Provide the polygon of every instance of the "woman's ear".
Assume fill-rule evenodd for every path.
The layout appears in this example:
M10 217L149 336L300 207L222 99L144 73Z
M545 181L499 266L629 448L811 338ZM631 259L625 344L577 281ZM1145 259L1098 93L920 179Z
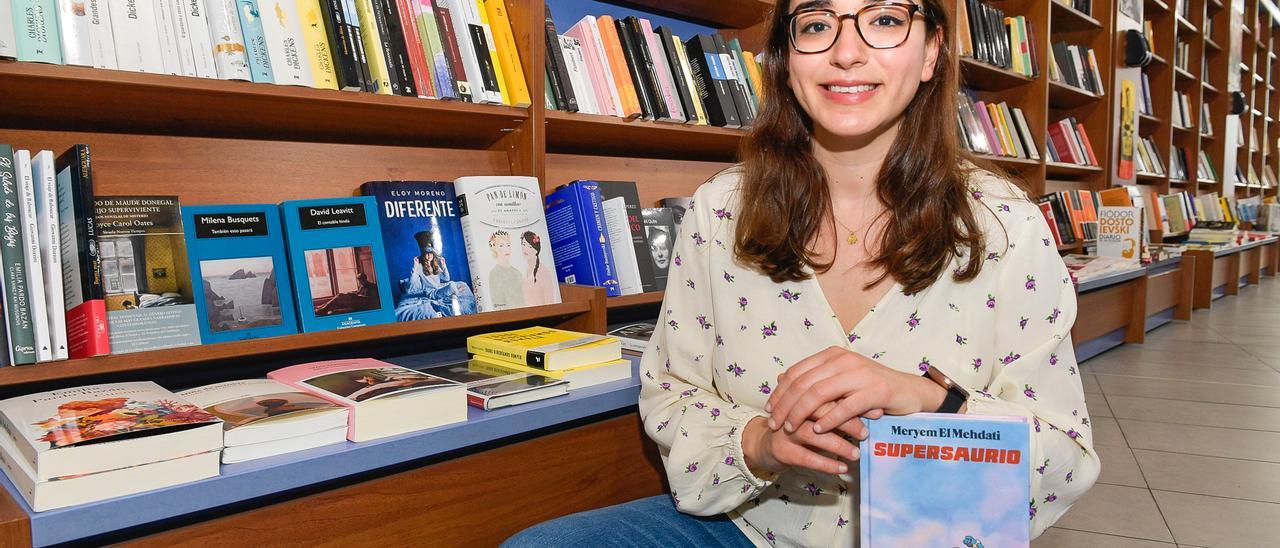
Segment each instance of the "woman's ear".
M928 82L934 77L936 70L936 65L942 49L945 45L946 36L944 30L940 28L935 31L932 37L926 39L926 47L924 63L922 67L921 82Z

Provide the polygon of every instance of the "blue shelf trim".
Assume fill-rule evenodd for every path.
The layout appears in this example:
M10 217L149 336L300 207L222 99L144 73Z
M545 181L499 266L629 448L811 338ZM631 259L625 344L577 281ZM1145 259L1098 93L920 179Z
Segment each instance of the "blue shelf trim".
M1133 270L1126 271L1082 283L1077 286L1077 293L1081 294L1121 283L1148 275L1146 267L1138 267Z
M1083 362L1110 349L1124 344L1124 328L1120 328L1101 336L1078 345L1075 350L1077 362Z
M1149 332L1161 326L1174 321L1174 307L1169 308L1147 317L1144 324L1145 331Z

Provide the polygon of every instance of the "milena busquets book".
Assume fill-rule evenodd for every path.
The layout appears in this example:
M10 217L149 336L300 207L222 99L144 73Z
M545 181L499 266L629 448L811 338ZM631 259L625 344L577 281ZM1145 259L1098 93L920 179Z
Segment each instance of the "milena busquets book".
M349 409L347 440L361 442L467 420L466 390L464 385L435 376L369 358L314 362L292 366L270 372L269 377Z
M459 178L454 182L472 279L472 286L481 312L557 303L561 301L539 183L536 178L512 176L476 176Z
M103 196L94 198L98 251L101 262L111 349L114 354L188 346L200 344L199 327L193 295L179 200L174 196Z
M410 321L475 313L477 308L476 298L471 288L471 277L453 184L449 182L419 181L372 181L361 185L361 194L374 197L377 202L396 321Z
M193 388L177 393L192 403L223 421L224 439L222 463L233 463L344 442L347 435L348 409L271 379L249 379L224 382Z
M253 205L193 206L182 208L191 275L194 282L193 292L202 341L208 343L286 335L298 332L295 304L278 207L270 204Z
M300 327L305 332L354 327L394 322L394 316L386 272L381 230L374 200L370 197L356 197L312 200L289 201L282 203L290 270L293 275Z
M967 547L1028 546L1030 541L1029 502L1030 498L1029 427L1026 418L924 413L904 416L889 416L867 421L868 437L860 443L861 547L922 546L963 546ZM1035 501L1031 499L1030 512L1034 513Z

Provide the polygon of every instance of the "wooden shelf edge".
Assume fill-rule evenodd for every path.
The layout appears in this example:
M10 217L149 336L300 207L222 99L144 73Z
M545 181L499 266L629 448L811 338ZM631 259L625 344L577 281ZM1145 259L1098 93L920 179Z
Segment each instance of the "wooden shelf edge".
M563 153L607 154L613 152L630 156L649 156L679 159L730 161L735 157L741 141L747 130L662 122L638 119L624 119L612 116L564 112L556 110L545 111L547 148L548 154Z
M1051 108L1070 108L1079 107L1088 104L1097 102L1102 100L1102 96L1096 95L1088 91L1064 83L1049 81L1049 102Z
M1059 15L1064 16L1062 20L1053 21L1058 28L1053 29L1056 31L1060 29L1071 30L1095 30L1102 29L1102 23L1090 15L1075 9L1069 5L1050 0L1054 12L1051 16L1056 17Z
M1057 162L1047 162L1046 166L1051 174L1091 174L1100 173L1104 170L1098 166L1083 166L1072 164Z
M1027 84L1033 83L1035 79L1009 69L992 65L970 57L960 57L961 69L976 72L973 76L983 78L964 78L965 86L986 91L1000 91L1015 88Z
M607 309L612 310L630 307L657 304L662 303L665 295L665 291L656 291L645 293L616 297L610 297L606 299Z
M648 12L660 12L676 16L682 19L691 19L719 28L745 29L765 21L775 3L771 0L621 0L617 3L632 5Z

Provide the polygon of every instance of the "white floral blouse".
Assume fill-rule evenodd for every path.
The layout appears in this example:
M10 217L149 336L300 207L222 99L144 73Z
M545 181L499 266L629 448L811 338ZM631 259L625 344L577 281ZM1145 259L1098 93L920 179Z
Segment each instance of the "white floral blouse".
M857 466L848 474L833 476L806 471L788 471L768 480L754 476L744 464L740 436L746 422L760 415L778 375L792 364L832 345L845 347L898 370L918 372L932 364L970 391L969 414L1026 416L1033 425L1030 515L1033 538L1053 523L1096 481L1100 468L1070 336L1076 313L1076 295L1040 211L1021 191L983 170L972 175L971 190L987 240L986 263L977 279L957 283L948 272L920 294L905 295L897 283L849 333L845 333L815 278L780 284L732 259L739 172L732 169L700 187L682 224L657 332L641 362L640 410L648 434L659 444L674 500L681 511L699 516L726 513L757 545L856 546L859 515Z

